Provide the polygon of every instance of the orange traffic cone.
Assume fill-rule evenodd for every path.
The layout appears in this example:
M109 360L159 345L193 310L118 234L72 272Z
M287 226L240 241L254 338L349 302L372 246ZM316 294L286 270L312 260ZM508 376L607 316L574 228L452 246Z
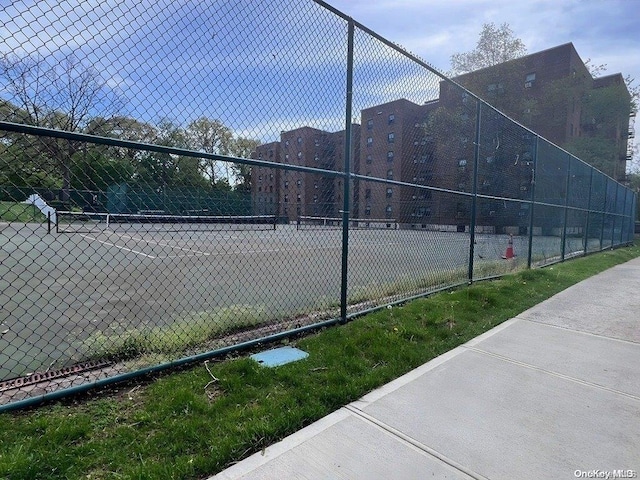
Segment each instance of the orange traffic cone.
M508 243L507 248L505 254L501 257L504 259L510 259L515 257L515 256L513 248L513 235L510 234Z

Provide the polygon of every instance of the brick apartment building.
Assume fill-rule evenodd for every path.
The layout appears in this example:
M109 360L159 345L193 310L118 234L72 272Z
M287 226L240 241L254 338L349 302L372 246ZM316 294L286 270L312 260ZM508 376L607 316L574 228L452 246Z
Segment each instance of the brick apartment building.
M421 185L433 185L437 167L435 163L433 138L428 136L425 126L429 113L438 105L437 101L419 105L404 99L400 99L365 109L361 111L362 132L360 144L360 173L367 176ZM392 219L401 223L419 223L429 216L432 209L432 196L429 190L368 181L359 181L358 192L360 201L359 216L365 219Z
M625 182L628 147L630 106L631 97L620 72L594 79L571 42L504 63L458 76L454 80L523 125L555 144L570 149L577 139L599 135L615 144L615 160L609 171L614 180ZM606 99L616 111L609 111L604 119L590 114L589 105L605 89L611 90ZM440 98L443 103L451 105L451 95L460 96L458 92L443 83Z
M323 175L262 167L253 167L252 172L252 188L253 210L256 215L262 214L277 215L289 221L295 221L301 216L338 217L342 202L344 185L342 179ZM280 141L260 145L251 157L285 164L317 168L327 170L344 170L344 153L345 131L329 132L305 126L293 130L281 132ZM359 146L359 125L353 124L352 129L353 146L352 159L354 168L358 168Z
M420 105L402 98L361 110L361 125L353 125L352 173L441 189L433 191L411 186L361 180L353 182L351 218L395 220L402 228L469 228L471 197L450 192L472 192L476 105L469 95L448 82L441 82L439 98ZM583 137L600 137L615 144L615 180L624 181L627 152L630 96L620 73L594 79L570 42L499 65L456 77L456 81L528 128L560 146L566 146ZM482 115L477 189L479 193L529 201L535 138L526 129L494 111L485 108ZM302 216L339 217L343 201L341 180L317 175L256 167L252 174L252 190L255 213L277 214L293 221ZM344 161L344 131L330 133L307 126L281 133L280 141L262 145L255 151L255 157L295 165L342 170ZM479 200L477 224L489 231L503 231L507 226L526 228L529 207L523 203ZM606 118L588 118L588 99L610 87L620 111Z

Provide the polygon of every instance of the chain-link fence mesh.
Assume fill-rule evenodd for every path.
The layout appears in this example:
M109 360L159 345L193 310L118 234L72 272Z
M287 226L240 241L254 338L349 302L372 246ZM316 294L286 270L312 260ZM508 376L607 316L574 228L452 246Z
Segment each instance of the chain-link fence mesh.
M342 320L377 307L464 283L631 242L636 198L631 191L513 121L411 55L325 5L317 2L112 2L98 5L86 1L11 2L0 14L3 35L0 45L0 407L10 407L212 355L227 349Z

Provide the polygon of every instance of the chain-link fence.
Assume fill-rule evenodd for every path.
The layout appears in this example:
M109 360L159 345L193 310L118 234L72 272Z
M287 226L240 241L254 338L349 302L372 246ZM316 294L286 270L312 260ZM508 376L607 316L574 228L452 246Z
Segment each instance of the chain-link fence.
M632 242L636 201L631 191L513 121L410 54L320 2L126 1L103 3L49 0L40 2L11 2L0 14L0 197L0 408L13 408L325 325L383 306L445 288Z

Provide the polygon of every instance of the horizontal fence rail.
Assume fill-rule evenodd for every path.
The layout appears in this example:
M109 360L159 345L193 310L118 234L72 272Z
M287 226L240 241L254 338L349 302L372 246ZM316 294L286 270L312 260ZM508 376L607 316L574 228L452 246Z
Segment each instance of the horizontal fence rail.
M368 312L445 289L632 243L637 194L496 109L416 57L322 2L198 2L190 5L161 0L151 5L129 2L110 7L63 1L45 12L47 2L13 3L0 14L5 32L0 47L0 410L17 408L346 321Z

